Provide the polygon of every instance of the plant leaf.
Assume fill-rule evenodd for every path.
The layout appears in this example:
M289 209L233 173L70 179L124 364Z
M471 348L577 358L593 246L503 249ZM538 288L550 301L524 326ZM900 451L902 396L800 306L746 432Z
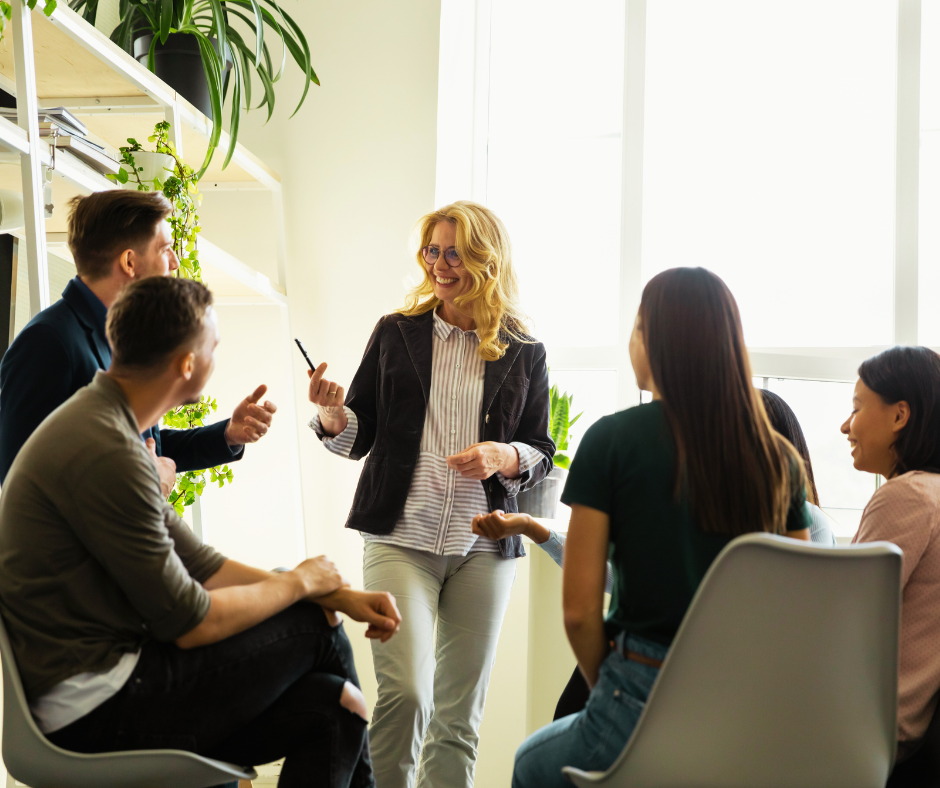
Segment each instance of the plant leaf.
M213 13L213 32L215 36L218 50L218 54L221 64L219 83L221 88L221 75L225 70L225 59L228 48L227 24L223 7L220 0L208 0Z
M272 81L265 66L258 67L258 73L265 91L265 97L263 101L258 107L267 105L268 109L268 115L264 123L269 121L273 113L275 97L274 89Z
M151 40L151 42L148 53L148 63L147 67L151 72L155 73L155 48L158 41L158 36L154 35L154 36Z
M554 466L559 468L566 469L570 468L570 458L565 454L559 452L554 455L553 460Z
M303 93L291 117L297 112L304 102L311 82L320 84L318 77L312 67L309 45L303 32L297 23L273 0L264 1L275 7L288 28L295 36L288 35L283 37L283 41L305 76Z
M166 43L172 25L175 7L173 0L160 0L160 20L159 37L161 45ZM152 57L153 47L151 47L150 63L152 63ZM155 69L151 68L152 72Z
M236 148L241 112L241 63L238 57L233 56L232 60L233 64L233 78L232 82L233 88L231 108L230 134L229 145L222 169L224 170L228 165Z
M565 396L561 396L554 405L552 411L552 417L550 427L550 434L558 450L564 450L567 446L568 419L569 413L569 399Z

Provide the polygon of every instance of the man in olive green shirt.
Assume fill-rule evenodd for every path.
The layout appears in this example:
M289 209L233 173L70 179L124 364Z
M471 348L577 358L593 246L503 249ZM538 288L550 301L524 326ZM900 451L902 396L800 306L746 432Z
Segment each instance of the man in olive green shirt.
M213 369L218 328L208 289L188 280L156 277L130 285L110 310L107 326L113 364L50 415L23 446L9 472L0 497L0 605L33 714L51 741L67 749L86 752L173 747L243 764L263 763L286 756L281 785L372 786L363 704L349 645L335 610L370 623L368 636L388 639L401 621L391 596L351 591L331 562L323 556L302 562L295 570L274 575L231 561L197 540L162 497L158 471L140 436L172 408L197 400Z

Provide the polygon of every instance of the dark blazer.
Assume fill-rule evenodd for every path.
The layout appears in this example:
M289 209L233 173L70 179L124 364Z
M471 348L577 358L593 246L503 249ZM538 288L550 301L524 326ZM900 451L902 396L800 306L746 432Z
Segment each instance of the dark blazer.
M0 484L4 480L19 450L42 420L77 391L90 383L98 370L106 370L111 364L111 351L98 318L77 284L73 281L67 285L60 300L34 317L15 338L0 362ZM178 471L199 470L238 460L243 454L244 446L234 450L225 442L224 433L228 420L210 426L189 430L153 429L144 435L155 439L157 454L175 460Z
M403 510L417 463L431 385L433 312L414 317L393 314L382 318L373 332L356 375L350 385L346 405L358 415L358 431L350 457L357 460L367 455L346 526L369 534L388 534L393 530ZM480 441L523 442L542 452L545 459L522 476L522 489L528 489L542 480L552 470L555 447L548 433L549 390L545 351L543 344L512 341L501 360L485 363L483 403L479 419ZM516 501L498 480L491 478L482 482L490 510L518 511ZM520 536L500 540L501 555L514 558L525 554Z

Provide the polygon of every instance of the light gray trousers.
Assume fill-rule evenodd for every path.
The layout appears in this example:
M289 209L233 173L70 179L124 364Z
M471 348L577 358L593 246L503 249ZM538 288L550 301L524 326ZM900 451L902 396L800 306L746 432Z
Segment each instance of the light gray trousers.
M395 596L402 618L401 630L385 644L372 640L373 658L379 693L369 734L377 788L413 788L418 765L418 788L472 788L486 692L496 653L497 642L516 572L515 561L495 553L477 552L462 556L444 556L368 541L364 553L364 586L369 591L388 591Z

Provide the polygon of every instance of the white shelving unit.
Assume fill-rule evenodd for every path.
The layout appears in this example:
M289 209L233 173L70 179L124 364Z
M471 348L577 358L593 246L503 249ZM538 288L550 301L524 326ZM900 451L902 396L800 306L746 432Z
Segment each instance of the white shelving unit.
M0 47L0 87L17 97L18 126L0 118L0 188L23 191L26 225L19 233L19 263L27 266L30 318L59 297L49 286L49 250L59 258L70 260L65 243L67 201L74 195L115 188L112 183L65 150L55 151L53 182L54 213L45 219L41 189L45 170L54 164L49 143L39 137L37 113L41 107L64 106L81 119L92 134L117 149L131 136L144 142L161 119L169 120L173 142L187 162L199 167L207 150L211 121L172 89L61 2L50 18L27 9L25 0L12 0L12 18ZM291 333L286 278L286 248L280 176L239 143L227 169L221 167L229 141L226 133L200 186L204 195L203 212L211 214L212 201L231 191L244 192L244 202L264 208L262 220L240 223L247 232L264 233L264 250L247 262L234 256L244 245L228 229L213 240L212 223L204 218L199 247L204 279L209 283L220 311L262 306L275 309L276 320L266 311L267 338L281 345L282 352L266 350L263 367L269 375L274 368L284 386L278 388L279 421L284 436L277 456L282 465L277 500L283 505L278 529L292 529L293 559L305 556L298 442L290 350ZM202 532L203 525L197 511L193 526ZM20 314L10 323L22 325L27 316ZM207 534L211 540L216 533L214 523ZM26 301L20 292L21 314ZM219 388L215 377L209 388Z

